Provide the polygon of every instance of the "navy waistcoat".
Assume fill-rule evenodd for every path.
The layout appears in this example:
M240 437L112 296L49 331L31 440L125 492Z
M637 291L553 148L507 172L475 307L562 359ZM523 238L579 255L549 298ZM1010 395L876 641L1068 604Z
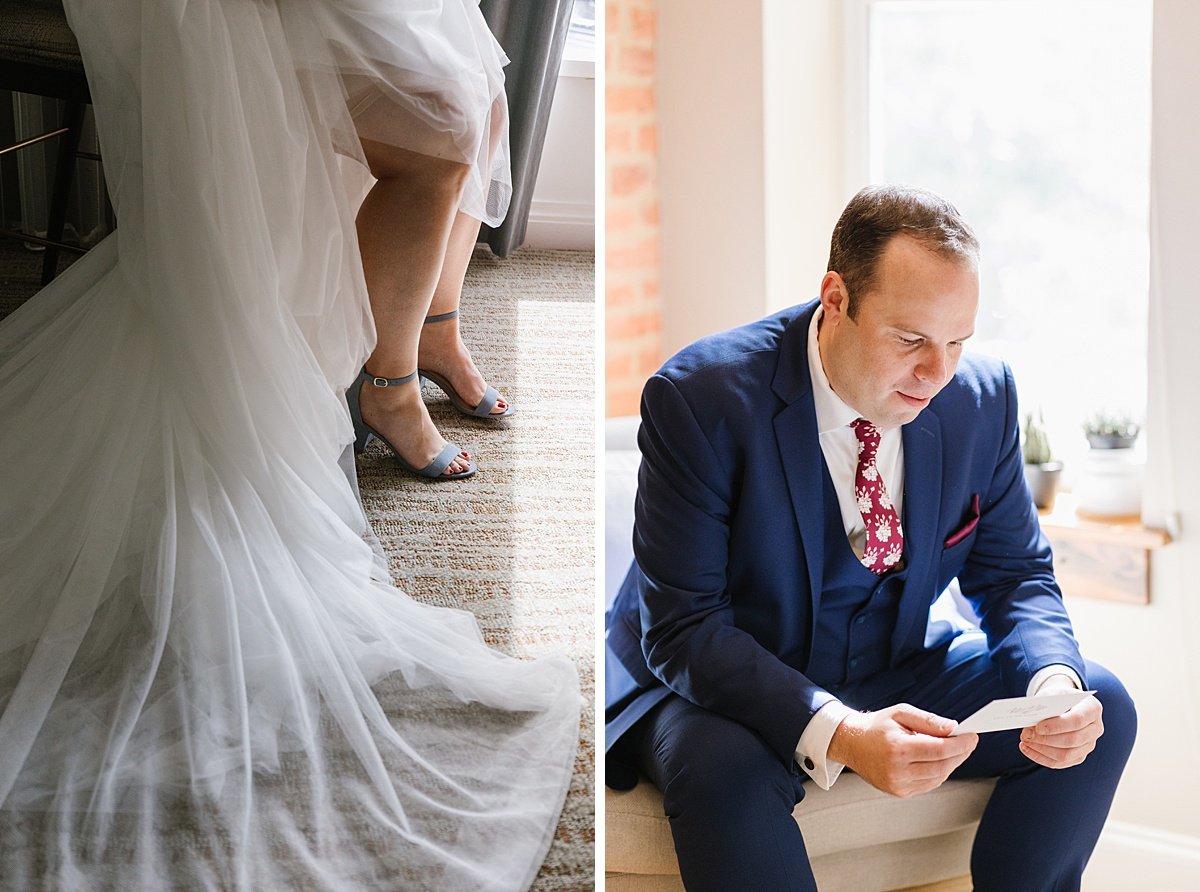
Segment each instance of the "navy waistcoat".
M863 566L848 541L836 492L827 469L824 473L824 569L820 609L816 617L815 646L805 673L812 681L831 691L854 687L863 680L887 671L891 663L891 636L895 627L897 606L907 577L906 567L878 576Z

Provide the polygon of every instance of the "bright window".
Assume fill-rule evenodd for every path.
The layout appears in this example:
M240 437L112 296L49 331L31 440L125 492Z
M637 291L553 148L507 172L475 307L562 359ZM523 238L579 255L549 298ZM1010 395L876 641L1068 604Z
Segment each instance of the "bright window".
M981 309L972 349L1007 359L1016 374L1023 409L1043 409L1057 456L1071 461L1086 449L1080 428L1085 417L1102 408L1145 414L1148 238L1151 0L857 0L848 6L850 81L855 61L866 70L861 89L862 126L849 128L859 182L907 182L925 186L950 198L974 226L982 242Z
M564 52L563 74L569 75L593 77L596 45L596 7L595 0L574 0L566 45Z

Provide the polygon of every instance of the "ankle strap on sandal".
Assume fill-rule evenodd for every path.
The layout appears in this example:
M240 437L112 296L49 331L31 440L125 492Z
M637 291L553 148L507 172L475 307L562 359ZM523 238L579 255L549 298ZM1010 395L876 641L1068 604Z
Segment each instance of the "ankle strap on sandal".
M425 324L433 323L450 320L459 316L459 310L455 310L447 313L437 315L427 316L424 321Z
M417 370L403 377L390 379L369 374L364 367L361 373L364 380L370 382L378 387L399 386L413 381L418 375Z

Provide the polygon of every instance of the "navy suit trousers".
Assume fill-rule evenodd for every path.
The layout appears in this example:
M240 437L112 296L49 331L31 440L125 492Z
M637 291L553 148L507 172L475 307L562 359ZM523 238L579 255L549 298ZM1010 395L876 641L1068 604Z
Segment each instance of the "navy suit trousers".
M755 731L672 694L639 721L618 746L662 791L685 887L691 892L745 890L810 892L816 888L801 833L791 814L803 797L807 776L790 760L786 765ZM1081 876L1103 826L1137 731L1134 704L1118 679L1099 664L1086 663L1086 679L1103 706L1104 735L1082 765L1053 770L1033 763L1018 750L1019 731L982 733L978 746L952 778L999 777L982 818L972 851L971 870L976 892L1066 892L1080 889ZM838 692L841 699L856 709L877 709L903 702L959 721L995 698L1008 696L981 633L968 633L911 661L918 682L889 703L856 702L853 691Z

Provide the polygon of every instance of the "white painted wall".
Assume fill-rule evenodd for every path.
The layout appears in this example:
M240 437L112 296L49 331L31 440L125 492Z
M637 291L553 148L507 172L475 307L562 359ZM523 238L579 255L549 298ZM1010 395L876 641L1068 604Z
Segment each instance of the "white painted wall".
M596 188L595 163L595 113L596 107L594 66L589 62L568 59L564 61L557 85L536 185L534 190L524 246L534 248L593 250L595 246Z
M659 125L659 170L663 313L662 349L665 355L706 333L761 315L765 283L763 113L762 67L763 63L762 0L743 0L735 11L718 0L659 0L657 62Z
M842 59L842 4L836 0L800 3L789 0L772 0L765 4L764 28L765 60L763 81L765 99L764 144L767 203L766 214L767 273L765 313L816 298L827 265L831 232L845 204L862 183L846 188L843 114L845 89Z
M658 80L663 311L663 350L665 355L705 334L758 318L770 311L815 297L825 266L830 231L846 201L841 170L841 67L840 4L835 0L745 0L734 7L716 0L659 0Z

